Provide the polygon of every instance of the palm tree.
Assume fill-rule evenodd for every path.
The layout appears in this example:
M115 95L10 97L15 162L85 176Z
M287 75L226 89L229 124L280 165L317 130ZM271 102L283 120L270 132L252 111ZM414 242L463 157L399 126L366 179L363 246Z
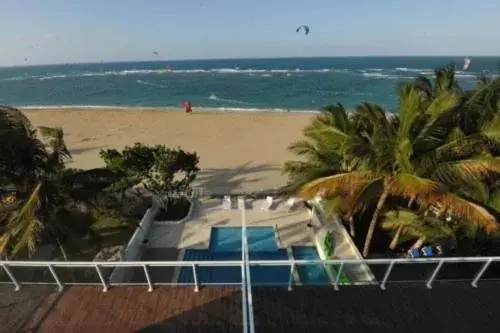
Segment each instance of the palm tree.
M355 161L353 169L313 180L302 186L299 192L303 197L312 197L322 192L327 196L334 196L347 192L353 199L351 203L352 212L369 204L375 204L375 209L369 226L363 251L364 256L368 255L372 238L381 213L389 197L403 197L422 206L430 206L440 202L443 212L451 211L463 220L472 221L488 231L496 230L498 226L494 217L486 210L478 205L450 192L446 184L455 179L461 179L468 182L477 181L487 174L500 172L500 161L496 158L479 155L484 152L483 147L487 140L500 140L500 122L493 122L486 124L480 135L465 136L452 142L446 141L453 128L455 109L460 101L453 93L443 94L431 100L423 98L421 91L410 84L400 86L399 95L399 114L389 118L381 107L367 103L358 106L353 116L358 127L348 135L336 128L326 130L320 127L316 132L316 137L326 136L327 138L316 138L309 133L314 129L308 128L310 140L316 141L335 142L331 149L350 161Z
M292 143L287 149L301 158L301 160L295 161L289 161L285 163L282 172L288 174L288 183L283 190L292 192L297 190L303 185L317 178L349 170L351 162L339 153L338 142L331 139L335 137L326 134L332 131L336 131L338 135L348 136L354 129L355 125L348 115L346 110L342 105L330 105L322 108L322 113L315 118L304 130L304 135L307 140L302 140Z
M417 240L412 246L412 248L419 248L425 243L437 243L444 239L454 238L457 228L461 226L456 224L451 221L446 221L430 216L423 216L406 209L387 211L382 217L381 225L383 229L393 231L393 237L389 246L390 250L394 250L399 243L402 237L409 238L416 238Z
M354 136L360 125L355 117L350 117L347 111L341 104L325 106L321 109L322 113L312 120L311 124L304 129L304 136L307 138L293 143L287 148L293 153L300 157L301 160L285 162L282 172L288 174L288 184L281 190L284 192L296 192L304 185L318 178L351 171L356 168L357 160L351 159L349 155L344 154L340 145L341 141L336 140L336 136L340 136L347 139ZM348 211L345 200L338 196L324 201L325 208L327 212L339 211L349 221L350 233L353 237L355 233L354 221Z
M0 145L2 148L0 151L0 185L2 188L8 186L13 186L26 189L28 185L34 181L42 171L48 156L43 144L36 137L36 130L33 129L28 119L17 109L6 106L0 106Z
M64 142L63 130L59 128L54 129L45 127L39 130L46 140L46 145L37 137L28 120L19 110L8 107L0 107L0 144L9 148L0 152L0 172L1 186L9 185L14 187L18 201L17 207L8 211L3 220L4 229L0 239L0 253L7 254L13 256L25 250L29 253L33 252L38 244L46 240L56 243L65 259L67 258L63 245L66 234L70 233L74 227L70 221L65 221L63 225L58 217L66 210L71 209L75 204L83 202L89 204L102 190L118 180L120 176L107 169L95 169L85 171L65 168L65 162L69 160L71 156ZM11 163L11 158L19 164Z

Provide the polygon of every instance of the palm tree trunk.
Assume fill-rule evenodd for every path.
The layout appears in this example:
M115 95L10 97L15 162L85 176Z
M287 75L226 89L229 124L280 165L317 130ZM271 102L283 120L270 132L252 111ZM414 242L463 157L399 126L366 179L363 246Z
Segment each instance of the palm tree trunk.
M376 227L378 219L382 211L382 209L389 194L389 187L387 184L384 188L384 190L379 199L375 210L372 217L367 233L363 250L363 257L366 257L368 255L373 237Z
M348 220L349 224L350 234L354 239L355 236L355 228L354 223L353 216L351 215Z
M400 236L402 232L403 228L403 226L399 226L389 246L390 251L391 250L394 250L398 244Z
M56 242L61 253L63 257L64 261L69 261L68 258L67 253L63 245L60 241L58 236L53 226L49 223L48 225L48 229L49 229L52 236Z
M426 241L426 237L420 237L412 246L411 248L417 248L417 249L421 247L424 243Z
M60 241L59 241L58 237L56 237L56 241L58 245L58 247L63 257L64 261L69 261L68 258L66 251L64 247Z
M412 206L415 200L415 197L413 197L409 200L408 205L409 210Z

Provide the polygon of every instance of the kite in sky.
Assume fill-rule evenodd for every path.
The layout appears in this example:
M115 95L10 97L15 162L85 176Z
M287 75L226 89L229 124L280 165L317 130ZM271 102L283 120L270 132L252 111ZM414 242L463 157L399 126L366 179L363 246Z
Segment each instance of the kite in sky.
M303 25L299 26L296 30L297 34L301 29L304 30L305 35L308 35L310 31L310 27L306 25Z

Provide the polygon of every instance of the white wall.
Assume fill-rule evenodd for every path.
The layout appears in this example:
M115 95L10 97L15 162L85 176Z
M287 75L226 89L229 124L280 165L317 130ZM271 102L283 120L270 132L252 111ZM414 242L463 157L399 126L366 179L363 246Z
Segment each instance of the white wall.
M348 232L342 223L338 215L334 212L330 220L327 220L324 216L324 212L321 206L318 203L313 210L313 221L322 227L315 235L318 252L322 258L326 256L323 249L324 238L327 232L331 232L333 236L334 247L333 252L332 259L352 259L363 260L362 256ZM352 264L344 266L344 272L353 283L370 283L375 281L375 278L367 264Z
M135 231L124 250L123 261L139 261L142 250L144 246L143 242L147 235L154 221L154 218L158 212L158 206L154 205L145 212L145 213L139 224L138 228ZM130 280L132 276L133 268L115 268L110 276L110 282L115 283L126 282Z

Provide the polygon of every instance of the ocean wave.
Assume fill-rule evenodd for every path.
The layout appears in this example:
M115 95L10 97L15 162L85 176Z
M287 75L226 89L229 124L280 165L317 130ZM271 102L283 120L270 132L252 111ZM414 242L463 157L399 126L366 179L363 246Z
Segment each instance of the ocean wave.
M90 109L88 110L97 109L122 110L142 110L161 111L170 110L183 112L182 108L175 106L127 106L105 105L40 105L36 106L29 105L25 106L17 106L18 108L26 110L38 110L61 109ZM213 107L193 106L194 112L252 112L295 113L320 113L320 111L311 109L295 109L273 108L257 108L223 107Z
M212 93L209 97L209 99L215 101L231 103L236 104L250 104L248 103L243 101L232 99L219 98L216 94Z
M137 83L143 85L156 87L163 88L168 88L168 86L156 83L140 80L136 80Z
M42 80L40 81L59 79L94 77L119 76L144 75L159 75L182 74L271 74L308 73L337 73L348 72L350 69L331 69L327 68L313 69L302 69L298 68L288 69L251 69L229 68L215 68L211 69L135 69L115 71L89 72L75 72L56 74L48 73L43 75L33 76L18 76L0 79L2 81Z
M380 79L385 79L400 80L404 80L413 79L416 77L410 76L406 76L394 75L378 73L369 72L365 72L361 74L363 75L362 76L371 78Z
M400 67L394 69L372 68L360 69L338 68L328 68L306 69L297 68L279 69L260 69L256 68L245 69L237 68L187 69L133 69L114 71L107 71L91 72L87 71L60 73L48 73L36 76L31 76L27 75L4 78L0 78L0 81L48 80L67 79L101 77L126 76L156 76L167 77L170 75L185 75L196 74L203 75L207 74L216 75L230 75L245 74L248 76L270 77L276 75L292 76L294 74L310 74L315 73L320 74L324 73L329 74L336 73L354 75L361 75L365 77L392 79L402 79L413 78L408 75L421 75L430 76L434 75L433 69L423 69ZM478 74L474 72L457 70L456 73L457 78L468 78ZM144 80L138 84L148 85L148 81ZM408 74L405 76L399 76L404 73Z
M412 68L402 67L398 67L394 69L397 71L406 72L418 72L418 73L422 72L433 71L432 69L420 69Z

